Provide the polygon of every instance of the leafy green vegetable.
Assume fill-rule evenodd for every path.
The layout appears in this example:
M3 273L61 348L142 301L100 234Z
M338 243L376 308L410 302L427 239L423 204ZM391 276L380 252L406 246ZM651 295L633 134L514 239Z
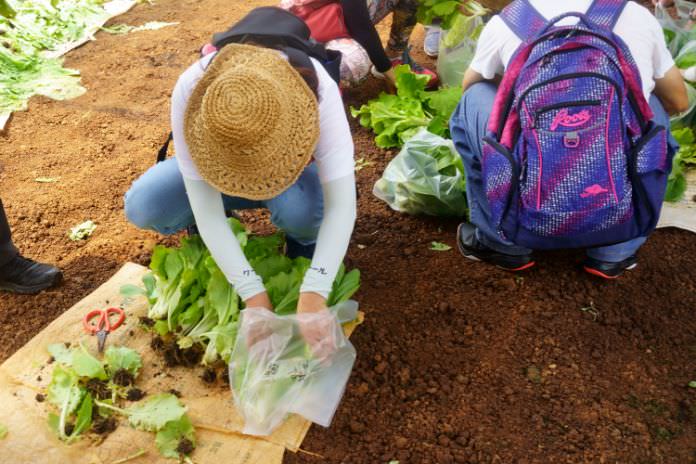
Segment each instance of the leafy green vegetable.
M373 192L376 196L387 203L394 210L413 215L424 214L435 216L447 216L462 217L466 215L467 209L464 165L451 140L446 140L423 129L407 142L401 151L387 166L381 179L376 182Z
M689 168L696 168L696 133L692 128L685 128L672 130L673 135L680 145L680 149L674 157L672 171L669 177L665 199L667 202L677 202L682 199L687 189L687 181L685 175L685 170Z
M10 19L14 18L16 15L16 11L11 7L7 1L8 0L0 0L0 16Z
M142 359L138 352L126 347L117 347L111 346L106 349L104 357L107 370L111 376L114 374L120 369L124 369L131 373L135 377L137 377L139 371L142 367Z
M59 343L55 344L52 344L47 347L48 352L53 356L54 360L58 362L70 366L72 363L72 354L69 348L63 343Z
M72 367L77 375L81 377L94 378L102 380L106 380L109 378L101 362L88 353L85 347L82 344L79 349L72 350Z
M421 0L417 12L417 21L425 25L431 25L435 19L441 19L441 27L448 30L457 16L461 15L460 10L463 0Z
M213 259L199 236L183 238L179 248L155 247L150 265L151 272L143 280L150 305L148 316L155 320L154 331L161 336L174 336L180 349L186 349L198 344L204 348L202 363L209 365L221 360L228 362L236 340L239 313L243 303ZM281 253L284 243L282 235L278 234L267 236L249 236L243 225L235 219L230 219L229 224L241 245L248 260L265 285L274 308L278 314L288 314L295 311L303 278L311 263L307 258L291 259ZM341 269L334 284L334 290L328 300L330 306L346 300L354 294L359 285L359 271L353 271L347 274ZM136 294L135 289L121 289L128 294Z
M470 20L470 18L479 17L489 13L489 11L476 1L458 0L421 0L417 12L417 20L424 25L428 25L432 24L434 20L439 19L442 29L449 30L454 28L457 21L466 20ZM465 9L465 14L461 11Z
M156 444L160 453L165 457L172 458L180 458L179 445L182 440L188 440L195 447L195 432L192 424L187 415L183 415L180 419L168 422L162 429L157 432L156 437Z
M402 65L395 68L397 95L382 94L376 99L370 101L359 109L351 108L351 114L359 120L361 125L372 129L376 133L376 144L382 148L400 147L423 127L427 128L430 132L445 137L449 136L448 122L461 97L462 91L460 87L447 88L436 91L426 91L426 87L429 80L428 76L414 74L407 65Z
M49 402L60 409L60 413L57 419L55 426L61 439L66 440L68 439L65 429L68 418L76 409L85 395L86 390L78 385L79 377L73 371L64 368L58 364L54 369L51 382L48 388L48 394L47 398Z
M102 5L101 0L62 0L17 2L14 7L6 0L0 0L0 28L3 32L0 50L0 114L26 109L28 99L33 95L37 94L60 100L77 97L86 91L80 85L77 71L62 68L62 60L55 57L62 53L66 44L77 42L89 33L87 28L106 19L109 15Z
M91 236L96 229L97 225L91 220L88 220L76 226L71 228L69 235L70 240L74 241L78 241L83 240Z
M68 443L74 440L91 426L92 420L93 401L91 394L86 394L83 399L76 416L76 421L73 430L68 438Z
M430 249L434 251L438 251L442 252L444 251L448 251L452 249L452 247L444 243L433 241L431 244Z
M106 409L113 411L128 417L130 424L137 429L147 431L158 431L164 428L168 422L180 420L187 410L179 401L177 397L172 394L162 394L154 395L144 402L125 409L119 408L103 402L96 400L95 404Z

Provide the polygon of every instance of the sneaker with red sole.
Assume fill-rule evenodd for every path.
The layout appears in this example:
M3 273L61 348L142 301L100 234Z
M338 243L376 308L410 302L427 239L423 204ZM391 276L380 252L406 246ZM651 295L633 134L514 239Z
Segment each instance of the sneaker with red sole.
M481 243L476 236L476 227L468 223L461 223L457 232L457 239L458 249L465 258L475 261L482 261L496 266L504 270L512 272L520 272L534 267L536 263L533 260L531 254L525 255L510 255L498 252Z
M405 64L409 65L410 69L416 74L429 76L430 80L428 82L427 88L430 89L436 88L439 84L439 78L436 72L422 66L415 61L410 55L410 47L403 51L402 57L390 59L393 67ZM376 70L376 69L373 65L370 72L376 77L383 80L385 78L384 74Z
M619 277L627 270L632 270L636 268L638 260L636 256L632 256L620 262L610 262L602 261L591 258L587 258L583 264L584 270L590 274L604 279L611 280L617 279Z

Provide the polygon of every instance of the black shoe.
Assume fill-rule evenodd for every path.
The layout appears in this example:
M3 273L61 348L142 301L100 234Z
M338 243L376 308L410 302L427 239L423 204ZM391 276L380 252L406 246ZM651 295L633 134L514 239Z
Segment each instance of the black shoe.
M583 264L585 271L593 275L606 279L612 280L617 278L623 274L627 270L631 270L637 267L638 258L634 255L620 262L608 262L596 260L592 258L587 258Z
M62 273L57 267L46 264L39 263L18 255L0 269L0 291L6 291L23 294L36 294L59 283L62 279Z
M301 256L311 260L315 252L316 244L304 245L301 244L290 237L286 237L286 256L292 259L294 259Z
M483 261L494 265L502 269L515 272L529 269L535 265L531 254L525 255L509 255L498 252L486 246L479 241L476 236L476 227L469 223L461 223L457 232L457 241L459 250L465 258L477 261Z

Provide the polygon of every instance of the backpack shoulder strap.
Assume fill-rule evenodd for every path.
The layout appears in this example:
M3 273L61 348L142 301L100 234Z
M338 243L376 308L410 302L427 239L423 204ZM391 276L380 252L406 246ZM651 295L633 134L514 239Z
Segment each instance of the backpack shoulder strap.
M587 11L586 15L591 21L597 25L612 32L627 5L629 1L625 0L595 0Z
M535 9L528 0L515 0L501 11L500 17L511 30L524 42L526 42L535 37L540 33L549 21Z

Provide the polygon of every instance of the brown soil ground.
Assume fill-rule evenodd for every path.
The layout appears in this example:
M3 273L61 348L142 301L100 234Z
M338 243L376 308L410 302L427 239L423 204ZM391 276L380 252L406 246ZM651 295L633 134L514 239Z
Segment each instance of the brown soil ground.
M345 396L331 428L313 427L303 447L325 458L288 454L286 463L450 463L563 463L696 464L696 391L685 386L696 376L696 242L692 234L674 230L657 231L641 252L641 267L615 283L595 281L578 270L579 252L548 253L540 256L538 269L518 277L461 259L456 252L430 252L429 243L435 240L454 245L455 222L407 217L394 213L370 194L371 188L393 153L374 148L371 133L354 125L358 158L364 157L376 164L359 172L360 216L348 261L365 275L359 299L368 317L353 337L359 356ZM37 297L0 295L0 361L10 355L59 314L96 288L128 260L147 264L153 244L176 240L133 229L124 219L122 197L132 181L152 164L155 152L168 132L168 97L179 72L194 59L201 44L248 9L264 2L230 2L219 0L164 0L154 5L141 4L113 23L141 24L147 21L178 21L182 24L157 31L116 36L100 33L97 40L69 54L66 64L81 70L88 94L67 103L34 98L28 112L16 114L0 143L0 188L18 245L27 256L58 264L65 272L64 284ZM94 236L85 242L73 243L65 236L70 227L89 218L99 224ZM379 93L379 84L373 81L345 95L349 104L358 104ZM61 177L56 184L36 184L35 177Z

